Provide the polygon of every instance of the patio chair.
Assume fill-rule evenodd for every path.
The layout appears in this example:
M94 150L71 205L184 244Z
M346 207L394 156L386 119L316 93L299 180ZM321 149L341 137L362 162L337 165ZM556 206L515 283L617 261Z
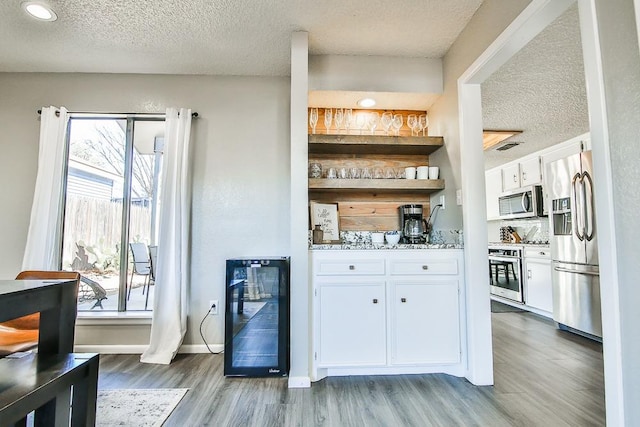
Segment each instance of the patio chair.
M149 287L151 284L155 285L156 272L157 260L157 246L149 246L148 248L149 252L151 272L151 277L149 283ZM150 291L150 289L148 286L147 291L145 305L145 311L147 308Z
M143 295L149 284L151 273L151 263L148 250L146 244L139 242L130 243L133 268L131 272L131 276L129 282L129 287L127 297L129 300L132 287L133 287L133 277L134 275L144 276L143 291Z
M0 323L0 358L16 352L29 350L37 346L38 342L40 313L32 314ZM53 280L58 279L75 280L79 285L80 277L80 273L69 271L23 271L17 275L16 280Z

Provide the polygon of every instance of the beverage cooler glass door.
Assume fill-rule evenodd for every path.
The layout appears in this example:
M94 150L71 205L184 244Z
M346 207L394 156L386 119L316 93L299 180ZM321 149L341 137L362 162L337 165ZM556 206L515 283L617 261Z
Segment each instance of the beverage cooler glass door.
M262 258L260 259L243 259L227 260L226 271L225 334L224 374L228 376L287 376L289 367L289 258Z

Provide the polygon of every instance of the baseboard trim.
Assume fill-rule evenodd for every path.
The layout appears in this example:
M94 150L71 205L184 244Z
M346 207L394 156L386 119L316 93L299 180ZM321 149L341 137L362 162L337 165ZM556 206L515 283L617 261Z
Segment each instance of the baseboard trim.
M289 377L288 382L288 388L310 388L311 386L311 382L310 377Z
M142 354L148 347L148 345L74 345L74 352L81 352L107 354ZM188 345L182 345L177 353L186 354L210 353L210 352L204 344L192 344ZM224 349L224 344L210 344L209 347L213 353L221 353Z
M102 354L142 354L148 347L148 345L74 345L74 351L77 352L99 353Z
M205 344L187 344L180 346L179 353L185 354L189 354L208 353L212 352L215 354L222 353L224 350L224 344L209 344L210 351Z

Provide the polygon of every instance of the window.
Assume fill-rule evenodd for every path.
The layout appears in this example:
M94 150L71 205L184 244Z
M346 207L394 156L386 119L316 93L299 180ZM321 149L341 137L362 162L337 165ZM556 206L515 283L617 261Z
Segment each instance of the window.
M159 177L163 149L164 118L160 116L75 114L71 116L68 131L68 153L66 161L66 177L62 247L62 269L78 271L82 276L78 306L78 310L150 310L153 305L154 282L152 262L156 251Z

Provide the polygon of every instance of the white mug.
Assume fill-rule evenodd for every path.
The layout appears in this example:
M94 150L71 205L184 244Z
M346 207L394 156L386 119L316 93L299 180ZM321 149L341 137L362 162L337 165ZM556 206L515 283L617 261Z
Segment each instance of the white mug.
M427 166L420 166L418 167L417 168L417 179L428 179L429 173L429 167Z
M436 180L434 179L438 179L439 175L439 167L429 167L429 179Z
M405 170L405 178L408 179L415 179L416 175L416 168L414 167L406 167Z

